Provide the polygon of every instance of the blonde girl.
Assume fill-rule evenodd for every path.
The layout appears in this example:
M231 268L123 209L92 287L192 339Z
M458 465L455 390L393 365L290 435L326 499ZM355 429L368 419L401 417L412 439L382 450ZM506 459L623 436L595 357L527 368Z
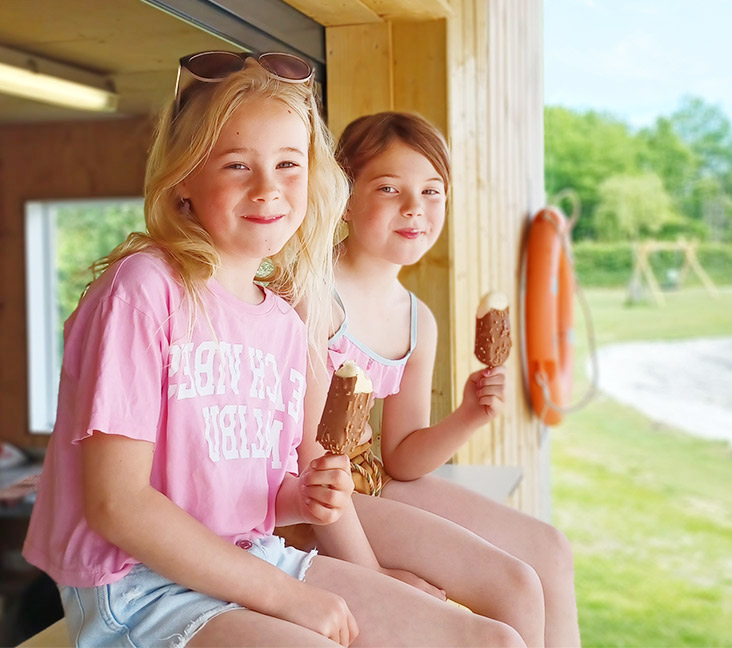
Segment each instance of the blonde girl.
M417 115L388 112L362 117L349 124L341 137L336 154L351 183L351 197L343 217L349 233L337 248L336 288L327 340L321 335L320 351L328 371L314 369L306 402L306 435L300 450L301 466L323 453L313 437L331 374L346 360L356 361L372 379L375 397L382 398L381 461L372 454L370 429L351 455L357 521L346 515L336 524L315 530L320 549L389 574L441 598L446 596L465 605L477 613L513 626L529 646L579 646L571 551L563 535L549 525L429 473L447 461L472 433L503 412L505 393L505 367L474 372L465 384L462 402L454 412L434 426L430 424L431 386L437 339L436 321L426 305L403 287L398 278L401 267L417 263L436 241L444 225L450 181L450 163L447 145L436 128Z
M160 119L148 163L145 190L146 234L134 234L99 265L105 270L92 284L65 326L65 348L57 418L23 555L57 581L74 645L186 646L478 645L494 639L520 645L510 629L479 623L396 581L347 563L288 548L273 532L275 523L330 524L350 508L351 481L346 460L335 456L320 457L298 472L296 450L301 438L306 367L306 329L290 304L256 280L264 258L269 260L264 278L270 286L288 285L286 297L295 306L306 292L314 303L329 293L330 241L347 186L332 156L327 133L317 113L307 62L283 53L254 57L228 52L204 52L181 59L176 97Z

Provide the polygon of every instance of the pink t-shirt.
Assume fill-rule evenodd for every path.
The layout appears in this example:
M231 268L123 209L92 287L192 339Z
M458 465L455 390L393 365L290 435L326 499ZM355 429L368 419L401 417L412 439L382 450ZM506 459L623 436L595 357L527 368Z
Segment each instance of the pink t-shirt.
M275 521L275 498L286 472L297 473L296 447L301 441L306 359L305 326L295 312L280 298L265 289L263 303L251 306L232 296L215 279L210 281L191 332L184 294L166 261L147 251L124 258L95 282L65 325L65 344L56 424L49 444L40 486L23 552L27 560L49 574L58 584L84 587L111 583L123 577L138 561L88 528L83 513L81 482L81 442L96 430L156 444L150 484L218 535L233 543L272 534Z

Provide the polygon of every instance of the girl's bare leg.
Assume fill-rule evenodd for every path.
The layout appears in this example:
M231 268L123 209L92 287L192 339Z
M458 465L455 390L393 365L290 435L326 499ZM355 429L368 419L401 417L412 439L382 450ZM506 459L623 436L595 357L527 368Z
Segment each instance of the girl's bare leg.
M411 482L391 481L385 486L382 497L398 501L433 513L474 532L492 544L533 567L539 575L544 593L546 625L545 636L546 646L567 648L580 645L574 584L574 573L571 547L565 536L551 525L440 478L430 475Z
M231 648L245 646L254 646L272 648L289 648L293 646L313 648L337 648L338 644L321 635L301 626L249 610L232 610L223 613L208 621L194 637L186 644L191 648L210 648L214 646L218 648Z
M544 603L541 583L534 569L524 562L491 544L471 531L435 514L399 502L354 494L354 500L359 518L380 563L383 567L406 569L445 591L449 598L465 605L478 614L501 621L516 629L528 646L544 646Z
M360 633L352 646L409 646L424 648L435 646L452 647L502 646L526 648L518 632L506 624L474 614L431 596L405 583L366 568L323 556L317 556L306 574L306 582L338 594L346 601L358 624Z

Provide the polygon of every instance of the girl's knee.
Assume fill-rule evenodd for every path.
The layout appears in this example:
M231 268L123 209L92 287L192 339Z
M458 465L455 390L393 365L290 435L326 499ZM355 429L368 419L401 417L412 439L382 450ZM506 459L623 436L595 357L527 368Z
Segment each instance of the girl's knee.
M544 560L542 561L545 566L544 568L552 571L555 575L573 577L574 569L572 546L564 533L555 527L544 523L541 535L541 542L543 549ZM541 565L537 565L538 569L542 571Z
M476 614L472 630L471 636L466 638L469 646L493 646L503 648L526 648L526 644L519 633L512 627L508 624L478 616Z
M507 574L508 581L506 589L510 592L526 606L531 606L531 608L543 609L544 605L544 599L542 582L536 570L530 565L518 559L514 559L508 569Z
M563 563L566 563L570 569L573 569L573 553L570 541L563 532L552 526L553 536L553 546L555 547L557 556L561 557Z

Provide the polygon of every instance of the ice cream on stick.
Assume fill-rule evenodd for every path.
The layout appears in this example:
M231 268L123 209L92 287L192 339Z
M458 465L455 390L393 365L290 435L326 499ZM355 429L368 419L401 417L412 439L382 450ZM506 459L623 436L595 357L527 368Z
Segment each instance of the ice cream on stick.
M504 364L508 357L511 347L510 322L508 300L504 294L499 292L489 292L481 300L476 315L476 321L475 354L479 361L491 368Z
M317 441L328 451L335 454L349 454L358 444L362 436L369 417L370 409L369 405L372 392L372 384L361 368L351 361L347 361L333 374L323 413L317 431Z

